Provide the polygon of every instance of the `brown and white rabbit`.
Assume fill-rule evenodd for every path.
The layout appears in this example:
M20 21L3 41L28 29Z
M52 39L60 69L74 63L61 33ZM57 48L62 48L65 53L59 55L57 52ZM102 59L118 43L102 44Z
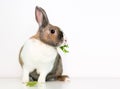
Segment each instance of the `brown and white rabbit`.
M35 10L35 14L36 20L39 25L39 27L38 31L35 35L28 39L22 47L20 51L19 57L19 61L23 69L23 74L22 81L23 83L27 82L32 81L44 82L50 80L56 80L65 81L68 77L69 76L63 75L62 74L63 70L62 66L62 62L61 57L58 52L57 49L57 47L64 43L64 41L65 41L63 32L60 29L60 28L49 23L49 21L45 11L41 8L37 6Z

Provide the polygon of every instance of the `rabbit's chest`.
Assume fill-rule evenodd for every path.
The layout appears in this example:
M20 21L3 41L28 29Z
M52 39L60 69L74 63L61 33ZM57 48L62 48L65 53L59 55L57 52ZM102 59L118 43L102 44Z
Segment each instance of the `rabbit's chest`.
M53 65L54 62L56 57L57 53L56 49L50 46L45 44L38 40L34 39L29 39L31 40L28 40L25 44L21 53L22 58L24 63L28 65L35 66L37 66L45 64L49 65Z

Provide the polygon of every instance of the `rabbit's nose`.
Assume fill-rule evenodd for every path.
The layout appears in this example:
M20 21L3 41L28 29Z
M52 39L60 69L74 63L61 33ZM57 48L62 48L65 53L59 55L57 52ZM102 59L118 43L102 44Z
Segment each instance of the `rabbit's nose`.
M67 38L64 34L64 43L63 41L64 45L68 45L67 40Z

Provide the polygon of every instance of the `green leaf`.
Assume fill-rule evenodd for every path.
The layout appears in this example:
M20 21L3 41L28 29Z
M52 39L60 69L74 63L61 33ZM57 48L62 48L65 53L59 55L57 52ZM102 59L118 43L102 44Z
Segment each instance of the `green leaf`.
M26 86L33 87L36 85L37 85L37 81L32 81L34 82L27 82Z
M65 48L69 48L69 46L68 45L64 45L59 48L65 53L68 53L69 51Z

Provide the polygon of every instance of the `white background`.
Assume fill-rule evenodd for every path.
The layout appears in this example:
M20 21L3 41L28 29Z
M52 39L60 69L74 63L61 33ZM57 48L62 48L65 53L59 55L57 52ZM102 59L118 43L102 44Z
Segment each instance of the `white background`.
M35 20L34 12L35 8L36 5L40 6L45 9L48 15L48 17L51 23L58 26L63 30L67 37L70 48L69 49L69 54L62 54L63 60L64 70L64 74L68 74L72 77L120 77L120 1L118 0L0 0L0 77L20 77L21 75L21 68L18 62L18 58L19 50L20 48L29 37L36 33L38 26Z

